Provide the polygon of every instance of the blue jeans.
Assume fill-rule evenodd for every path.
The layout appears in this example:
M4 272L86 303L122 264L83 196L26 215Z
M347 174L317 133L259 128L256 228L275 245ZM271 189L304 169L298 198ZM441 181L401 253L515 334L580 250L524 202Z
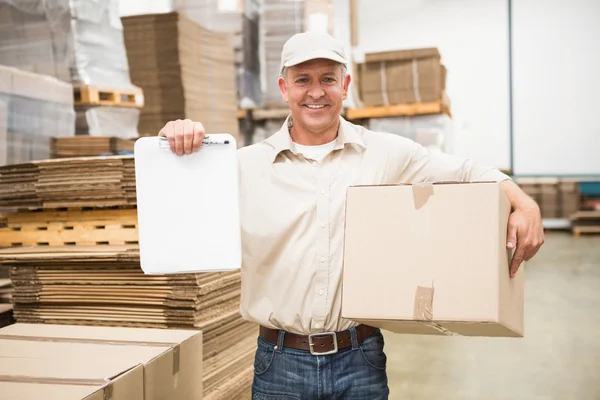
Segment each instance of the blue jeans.
M351 328L352 346L341 350L335 354L322 356L314 355L307 351L283 347L284 333L280 333L277 347L259 336L254 365L255 372L252 388L253 400L387 400L389 393L386 370L386 356L383 350L385 340L380 332L367 338L359 345L357 340L356 331Z

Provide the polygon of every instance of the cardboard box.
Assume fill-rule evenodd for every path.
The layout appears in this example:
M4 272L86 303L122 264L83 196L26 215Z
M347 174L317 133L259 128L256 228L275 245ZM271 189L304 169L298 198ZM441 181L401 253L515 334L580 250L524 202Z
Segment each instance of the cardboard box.
M104 398L115 400L133 400L184 399L193 400L202 398L202 335L200 331L76 326L61 325L15 324L0 330L0 375L7 384L0 389L11 390L26 390L36 394L36 387L18 385L24 383L35 384L82 385L90 388L89 396L102 389ZM97 399L94 397L82 397L73 387L73 399ZM58 394L57 399L66 399Z
M455 334L471 336L523 337L524 313L524 284L523 267L512 280L509 276L510 253L506 249L507 225L511 207L499 184L494 182L474 183L446 183L419 185L358 186L349 188L347 193L342 306L342 317L348 319L400 333L431 334L436 335Z
M363 103L367 106L383 106L393 104L440 101L444 96L446 76L446 68L442 65L439 51L435 48L427 48L398 51L393 51L365 54L365 63L361 65L359 84Z

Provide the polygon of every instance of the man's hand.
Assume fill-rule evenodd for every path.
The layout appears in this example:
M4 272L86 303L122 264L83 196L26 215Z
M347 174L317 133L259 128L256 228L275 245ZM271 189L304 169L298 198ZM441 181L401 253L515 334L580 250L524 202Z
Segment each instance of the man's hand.
M167 137L172 152L180 156L186 154L190 154L199 150L205 135L205 131L203 125L199 122L195 122L188 119L183 120L169 121L161 130L157 136Z
M510 276L514 277L523 261L528 261L536 254L544 242L544 233L539 206L514 183L511 181L503 181L502 185L507 196L514 210L509 219L507 237L507 249L515 250L510 267Z

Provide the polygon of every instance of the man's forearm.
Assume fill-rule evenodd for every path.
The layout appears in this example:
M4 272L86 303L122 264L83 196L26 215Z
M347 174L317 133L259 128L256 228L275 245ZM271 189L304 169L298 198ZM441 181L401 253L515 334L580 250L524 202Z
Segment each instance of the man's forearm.
M516 184L511 180L504 180L501 185L513 209L517 210L517 209L521 210L532 209L539 210L539 207L535 201L529 196Z

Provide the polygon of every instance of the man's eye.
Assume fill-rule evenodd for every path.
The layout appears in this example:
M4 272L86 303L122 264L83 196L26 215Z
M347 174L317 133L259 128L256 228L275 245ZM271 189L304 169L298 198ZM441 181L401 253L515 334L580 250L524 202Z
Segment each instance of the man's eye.
M296 82L296 83L301 84L307 83L309 81L305 78L299 78L301 79L297 79Z
M323 81L327 83L331 83L335 82L335 78L327 77L328 78L324 78Z

